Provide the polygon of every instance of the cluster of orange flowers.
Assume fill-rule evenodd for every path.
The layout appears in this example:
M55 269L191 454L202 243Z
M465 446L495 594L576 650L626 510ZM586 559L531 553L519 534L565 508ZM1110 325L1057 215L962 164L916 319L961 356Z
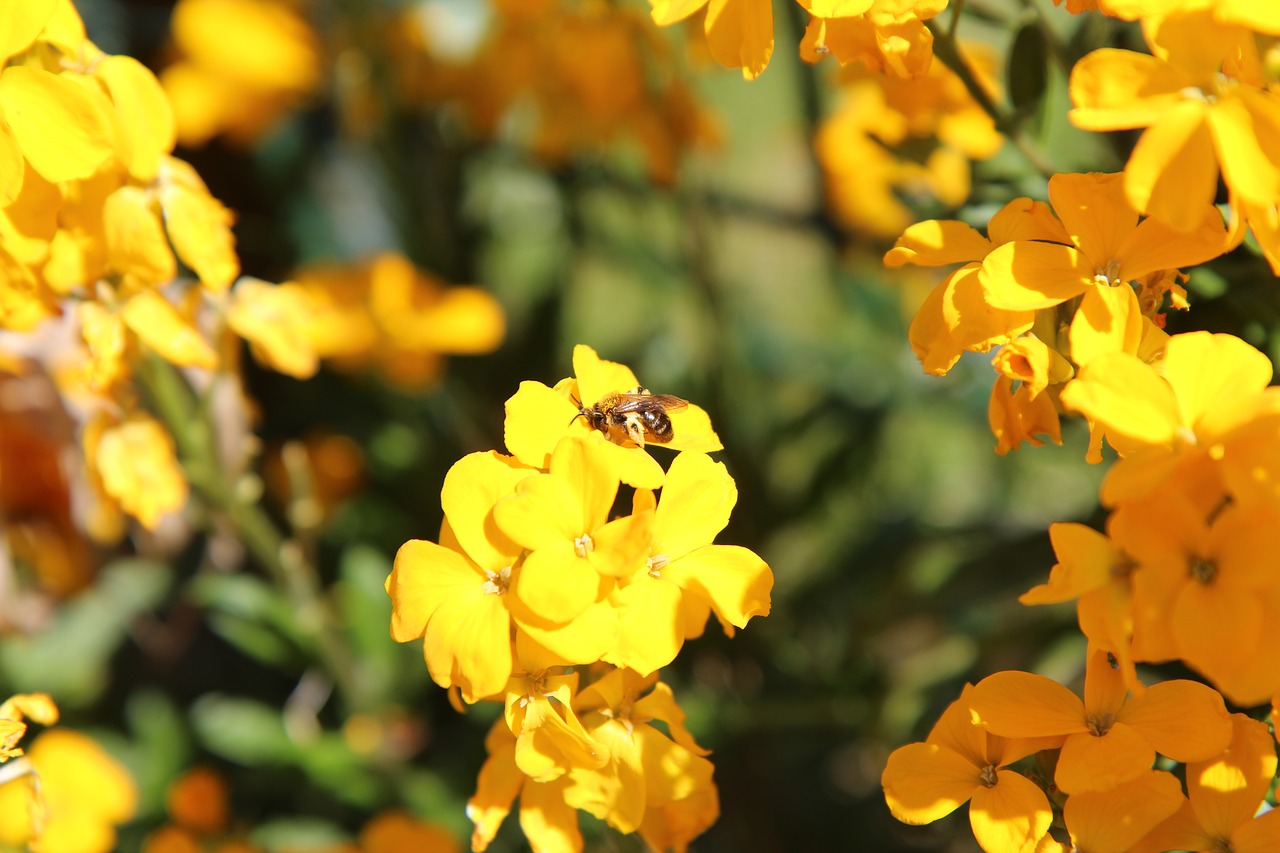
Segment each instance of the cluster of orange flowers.
M801 57L811 62L832 54L842 65L857 61L872 69L906 77L915 76L928 70L932 57L933 36L924 23L946 9L947 0L796 0L810 17L800 48ZM773 4L768 0L650 0L654 22L665 27L701 12L708 50L719 63L729 68L741 68L745 79L755 79L767 66L774 49Z
M484 851L519 796L521 827L536 850L578 853L583 847L574 809L589 812L623 833L639 832L653 848L682 850L717 818L719 809L710 763L684 726L684 713L657 671L674 660L686 640L700 636L713 612L728 634L769 611L772 574L761 558L743 547L712 544L736 504L736 486L724 467L706 454L721 447L705 412L696 406L642 393L630 368L600 359L588 346L574 349L574 376L551 386L526 381L507 403L505 439L510 454L473 453L452 466L440 494L445 516L438 543L415 540L402 545L386 587L393 603L392 636L402 642L421 639L430 676L468 702L500 700L506 709L486 739L489 754L467 812L476 824L472 849ZM644 449L646 438L678 453L666 471ZM611 519L623 483L633 489L628 513ZM622 399L640 400L652 405L628 414Z
M1073 601L1089 648L1083 701L1057 682L1027 673L1001 671L966 689L923 742L894 751L883 774L884 794L896 818L911 823L930 823L969 800L971 825L984 851L1270 850L1280 846L1280 821L1264 802L1276 773L1275 744L1265 723L1226 710L1223 697L1239 707L1269 706L1280 694L1280 666L1270 649L1266 627L1280 614L1274 569L1280 537L1280 405L1268 357L1236 337L1198 332L1170 336L1164 331L1166 311L1190 308L1183 271L1237 248L1250 230L1260 254L1279 272L1280 90L1267 58L1280 18L1261 14L1262 3L1098 1L1096 9L1140 19L1153 56L1106 48L1087 55L1071 72L1072 122L1092 130L1147 128L1122 174L1056 174L1049 182L1049 205L1022 197L992 216L985 235L961 222L931 221L910 226L884 258L887 265L958 265L926 299L910 328L911 343L928 373L945 374L965 351L997 350L989 417L999 452L1061 438L1061 415L1081 415L1090 425L1089 461L1101 461L1104 442L1120 456L1101 485L1101 499L1111 512L1105 534L1080 524L1055 524L1049 530L1058 561L1047 582L1021 596L1028 605ZM1213 685L1180 680L1143 685L1135 664L1181 661ZM1212 204L1220 173L1229 192L1229 220ZM1169 771L1171 762L1185 766L1186 788Z

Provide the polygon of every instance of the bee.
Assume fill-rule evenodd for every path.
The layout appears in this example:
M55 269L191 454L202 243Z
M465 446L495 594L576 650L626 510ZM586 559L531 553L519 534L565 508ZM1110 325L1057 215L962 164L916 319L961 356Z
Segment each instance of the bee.
M639 386L627 392L607 394L589 408L575 400L580 412L574 419L585 418L590 426L598 430L615 444L625 444L628 440L640 447L644 447L646 440L667 445L674 437L674 430L668 413L683 410L688 406L687 401L671 395L653 394L645 388Z

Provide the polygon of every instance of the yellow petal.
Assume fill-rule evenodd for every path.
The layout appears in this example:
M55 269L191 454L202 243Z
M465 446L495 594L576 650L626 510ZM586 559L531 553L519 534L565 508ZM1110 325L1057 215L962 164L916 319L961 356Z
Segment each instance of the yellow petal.
M466 702L475 702L501 693L511 676L513 665L510 637L511 620L504 600L505 591L473 572L468 583L455 586L442 599L425 627L424 654L432 678L442 686L458 685Z
M958 270L932 290L914 316L908 330L909 340L913 351L920 361L925 372L934 375L945 375L958 360L964 349L952 335L944 314L947 291Z
M1098 357L1082 370L1079 377L1067 385L1060 397L1065 408L1082 413L1088 418L1105 425L1108 432L1136 446L1167 446L1173 443L1181 423L1177 401L1170 385L1151 368L1127 353L1108 353Z
M593 663L604 658L607 652L615 646L619 631L620 613L606 600L597 602L589 606L569 622L561 625L548 625L531 613L525 619L525 611L520 605L517 598L510 602L518 626L517 647L522 661L526 659L524 639L526 635L541 647L539 653L554 661L555 665L569 666Z
M1209 686L1184 680L1157 683L1148 688L1142 696L1131 697L1120 710L1116 719L1134 728L1161 754L1182 762L1206 760L1218 756L1228 745L1232 736L1232 723L1221 696Z
M1280 140L1280 104L1274 93L1250 90L1247 86L1239 86L1227 97L1221 99L1209 110L1209 122L1217 148L1224 179L1233 192L1243 198L1259 204L1273 204L1280 195Z
M1071 600L1106 585L1121 556L1121 552L1107 536L1082 524L1070 523L1054 523L1049 526L1050 539L1059 562L1052 568L1048 583L1036 587L1019 597L1020 602L1027 605L1056 603Z
M1049 180L1049 194L1054 210L1076 247L1095 265L1101 265L1119 256L1119 248L1137 225L1138 214L1125 197L1123 174L1088 173L1084 174L1056 174Z
M1046 677L1019 671L1004 671L988 676L975 686L970 703L975 723L986 726L992 733L1007 737L1044 737L1087 731L1083 702L1066 687Z
M1158 121L1184 99L1183 90L1196 85L1194 80L1169 64L1154 57L1126 50L1104 48L1092 52L1077 62L1072 69L1069 86L1075 108L1068 114L1072 123L1085 130L1108 131L1150 126Z
M970 806L970 825L979 844L987 852L1032 853L1046 835L1052 820L1052 810L1042 790L1028 779L1012 771L1003 770L998 773L997 784L990 788L982 786L975 791Z
M1145 220L1128 236L1117 252L1122 263L1117 278L1123 281L1140 279L1156 271L1194 266L1209 261L1223 254L1228 248L1226 228L1221 215L1212 205L1196 205L1184 199L1183 206L1192 212L1189 225L1180 231L1154 218Z
M469 454L454 464L446 475L441 492L441 504L449 525L465 553L482 569L493 571L515 563L521 548L498 529L491 515L492 508L500 499L515 494L516 484L537 471L520 465L515 459L490 451Z
M26 163L17 139L8 127L0 122L0 206L7 206L17 199L22 188Z
M685 590L709 601L713 609L722 621L740 628L744 628L752 616L767 616L770 610L770 594L773 584L773 575L767 564L755 553L739 546L706 545L669 564L660 570L663 577L677 584Z
M666 26L675 23L688 17L706 5L707 0L650 0L652 7L651 14L655 23L660 26Z
M572 542L566 539L539 548L528 555L515 577L512 590L523 605L539 618L555 625L561 625L576 618L608 590L607 580L597 572L588 561L575 555Z
M204 183L189 164L168 156L163 162L160 197L165 216L166 230L180 259L196 273L203 285L215 291L224 291L239 275L239 261L235 253L231 227L234 217L208 190Z
M652 578L642 573L636 581L614 592L610 599L618 615L618 634L616 646L605 656L605 660L617 666L629 668L643 675L647 675L671 663L681 649L685 638L679 618L679 606L682 593L679 586L662 578Z
M499 719L495 723L490 735L486 740L489 754L478 774L476 791L468 801L466 808L467 817L476 825L471 839L473 850L483 852L495 836L526 780L514 763L515 740L503 720Z
M1168 773L1153 770L1127 783L1109 791L1077 794L1069 797L1064 807L1064 818L1076 849L1099 853L1126 853L1147 833L1178 811L1183 801L1180 785L1175 777Z
M705 26L709 51L714 59L729 68L741 67L745 79L753 79L761 73L768 64L774 44L771 0L709 0Z
M1230 840L1234 853L1268 853L1280 846L1280 810L1272 810L1238 826L1231 835Z
M1099 736L1087 733L1073 735L1066 740L1059 757L1054 779L1059 789L1072 795L1093 791L1107 791L1121 784L1138 778L1150 769L1155 759L1155 751L1137 730L1122 723L1115 723L1105 735Z
M963 222L947 220L929 220L912 225L896 240L893 248L884 255L883 262L887 267L896 268L909 263L926 266L943 265L981 260L990 251L992 244L983 235Z
M19 2L0 4L0 66L11 57L25 50L30 46L52 15L56 4L57 0L26 0Z
M654 553L664 554L672 561L700 547L711 543L727 523L738 496L736 486L723 464L714 461L706 454L685 452L678 455L670 466L654 520L652 532Z
M1086 291L1093 283L1095 271L1090 260L1073 247L1029 241L1003 244L987 255L979 275L989 304L996 308L1017 311L1035 310L1052 307Z
M396 642L408 642L423 636L428 622L444 599L469 585L478 586L484 582L484 576L460 554L453 550L428 541L410 540L402 545L396 555L393 570L386 582L387 591L392 600L391 635Z
M577 811L565 802L562 783L540 784L531 781L522 791L519 818L521 828L532 848L542 853L582 853L583 841L579 828Z
M1083 368L1101 355L1118 352L1136 354L1143 332L1143 318L1136 294L1130 286L1124 284L1114 287L1099 285L1086 290L1070 326L1069 335L1072 361Z
M1266 724L1249 718L1242 714L1232 714L1233 733L1231 742L1223 755L1208 762L1190 764L1187 768L1187 782L1189 798L1201 825L1212 835L1229 839L1234 829L1253 817L1269 788L1277 767L1274 741Z
M881 781L889 809L895 818L905 823L917 825L930 823L948 815L970 798L981 785L979 778L980 769L956 752L938 744L914 743L896 749L888 758Z
M1203 419L1222 418L1224 410L1257 394L1267 387L1272 377L1272 368L1269 358L1242 340L1231 335L1195 332L1172 336L1166 347L1163 370L1176 398L1183 422L1194 426Z
M146 190L133 186L123 186L108 197L103 209L108 261L112 268L122 273L137 276L143 283L155 285L169 282L176 274L176 261L170 248L159 216L152 208L152 197Z
M227 324L249 343L254 356L264 365L299 379L310 378L318 369L318 358L310 343L307 325L315 310L313 301L307 291L292 282L274 285L253 278L242 278L236 285L226 312Z
M97 65L94 73L105 85L115 107L119 120L120 143L123 149L121 158L132 177L143 183L149 183L158 173L161 156L170 152L175 144L174 120L168 100L153 73L136 60L127 56L108 56Z
M992 243L997 245L1015 241L1036 241L1069 244L1071 240L1061 222L1057 219L1049 205L1023 197L1012 200L991 217L988 227L988 232Z
M103 95L63 77L33 67L13 66L0 73L0 101L3 105L5 121L9 124L23 153L34 169L51 182L56 183L90 177L112 154L111 134L108 116L109 105Z
M1189 100L1172 105L1139 139L1125 169L1125 189L1130 202L1138 209L1180 231L1192 230L1202 219L1201 207L1212 203L1217 190L1218 167L1208 120L1208 106L1201 101Z
M196 367L212 371L217 365L217 355L195 327L180 315L175 307L154 290L144 290L131 297L121 310L121 317L128 328L145 344L171 363L184 367Z
M186 502L188 487L178 462L172 438L157 421L144 417L137 417L102 432L97 451L97 462L104 489L147 529L154 529L165 514L181 509Z
M1034 311L1012 311L993 307L988 301L977 265L971 265L957 270L948 280L943 303L943 317L956 344L969 351L984 352L995 346L1011 342L1030 329L1034 322Z

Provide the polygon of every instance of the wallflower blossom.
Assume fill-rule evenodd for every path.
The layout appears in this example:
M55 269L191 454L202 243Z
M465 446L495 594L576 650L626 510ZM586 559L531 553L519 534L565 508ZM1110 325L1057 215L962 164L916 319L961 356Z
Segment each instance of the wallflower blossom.
M58 721L59 713L56 706L47 694L15 694L0 704L0 763L22 756L24 751L17 745L25 735L27 730L27 719L44 726L52 726Z
M1176 493L1163 493L1155 499L1125 503L1114 514L1113 537L1140 566L1133 574L1133 604L1135 635L1142 638L1141 659L1164 660L1179 658L1208 677L1230 700L1245 706L1262 702L1280 691L1280 669L1269 652L1268 626L1280 615L1280 594L1275 589L1272 558L1280 544L1280 510L1272 507L1228 505L1207 515L1188 499Z
M609 748L609 763L595 769L577 768L570 772L571 784L564 790L566 802L603 820L624 834L640 830L646 839L645 822L667 825L657 849L682 848L717 818L716 798L705 795L715 790L712 775L713 767L684 725L684 713L676 703L670 688L654 676L644 677L625 669L615 669L579 693L574 703L586 729L596 741ZM693 798L692 809L679 824L663 820L663 812ZM652 725L654 721L663 723L670 735Z
M706 7L704 28L709 52L722 65L729 68L742 68L743 79L752 80L764 71L771 57L774 47L772 4L769 0L650 0L652 18L658 26L668 26L689 17Z
M550 458L547 473L533 475L518 482L515 494L493 506L494 520L500 532L528 551L512 589L515 596L538 616L555 624L569 622L609 594L617 579L628 577L644 563L653 513L643 512L609 521L619 484L601 444L573 437L562 440Z
M1195 332L1170 337L1158 370L1130 353L1103 354L1088 365L1062 392L1063 407L1083 414L1106 433L1108 441L1123 457L1108 473L1102 489L1103 502L1110 505L1148 493L1177 471L1210 458L1223 458L1223 441L1235 430L1266 410L1272 397L1264 392L1273 373L1269 359L1252 347L1233 336Z
M801 58L812 63L827 55L832 55L843 65L858 61L870 70L904 78L917 77L931 70L933 37L924 22L936 16L948 6L947 0L811 0L797 0L812 14L800 47Z
M1046 838L1053 817L1048 798L1036 784L1007 766L1042 749L1051 749L1061 744L1061 738L1010 739L991 734L986 728L972 724L970 705L975 688L966 684L960 697L947 708L932 729L926 741L900 747L889 756L881 780L887 804L894 817L908 824L926 824L943 818L968 801L971 827L979 844L986 853L1033 853Z
M653 494L641 489L636 496L637 511L653 511L646 561L628 577L622 578L609 600L618 613L618 642L603 659L646 676L673 661L686 639L700 636L713 609L728 634L736 627L742 629L753 616L768 616L773 576L765 562L745 547L711 544L727 522L737 498L737 489L723 466L704 455L685 451L677 456L670 467L655 511Z
M1185 680L1167 681L1148 687L1142 695L1126 697L1127 689L1118 666L1112 663L1109 651L1093 650L1086 668L1084 700L1053 680L1026 672L1005 671L987 677L974 687L970 704L973 722L1005 737L1065 737L1054 776L1057 787L1070 794L1109 790L1120 784L1139 778L1151 768L1157 752L1178 761L1201 761L1218 755L1231 739L1231 723L1221 697L1208 686Z
M1160 16L1144 21L1144 32L1154 57L1111 48L1095 51L1076 63L1071 76L1072 122L1083 129L1099 131L1146 128L1125 169L1124 190L1135 208L1179 231L1190 231L1200 226L1199 206L1213 202L1219 171L1228 188L1235 214L1242 224L1254 218L1265 219L1280 199L1280 151L1275 142L1280 124L1280 96L1266 88L1253 35L1244 27L1222 21L1208 5ZM1254 231L1271 259L1277 256L1273 230L1265 226Z
M0 844L18 847L37 842L42 853L105 853L116 848L116 826L132 819L138 808L137 786L125 768L85 734L55 727L43 733L32 744L26 757L40 777L39 793L35 794L24 777L0 785L0 813L6 817L0 824Z
M1264 802L1275 775L1277 763L1273 739L1265 724L1234 713L1232 741L1224 753L1213 760L1188 763L1186 770L1187 797L1182 800L1179 810L1134 846L1135 853L1156 853L1167 850L1186 850L1203 851L1230 850L1236 853L1262 853L1280 846L1280 811L1272 809L1258 815L1259 806Z
M977 104L957 76L941 63L933 63L924 75L906 78L850 69L842 73L838 108L824 120L814 137L814 149L824 172L829 206L843 226L888 238L901 233L915 218L900 196L933 198L946 207L959 207L969 197L971 161L989 159L1004 143L990 118ZM982 45L963 45L963 51L988 91L999 91L994 78L996 56Z

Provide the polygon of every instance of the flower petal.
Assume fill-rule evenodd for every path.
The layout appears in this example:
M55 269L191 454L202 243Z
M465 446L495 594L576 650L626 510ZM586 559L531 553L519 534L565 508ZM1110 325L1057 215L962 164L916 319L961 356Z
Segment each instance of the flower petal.
M958 753L939 744L913 743L896 749L888 758L881 781L889 809L895 818L905 823L916 825L931 823L949 814L970 798L980 788L979 769Z
M1168 63L1148 55L1126 50L1103 48L1090 53L1075 64L1070 75L1070 92L1075 108L1069 114L1069 119L1075 126L1085 130L1104 131L1127 129L1150 126L1158 121L1184 99L1183 90L1195 85L1195 81Z
M1018 311L1035 310L1052 307L1084 292L1094 284L1095 269L1089 259L1076 249L1058 244L1020 241L996 247L983 261L980 277L989 304L996 308Z
M773 584L773 574L767 564L753 552L740 546L706 545L661 568L662 577L678 585L684 590L707 600L722 622L742 629L753 616L767 616L771 608L770 595Z
M1125 784L1108 791L1083 793L1069 797L1064 807L1064 818L1076 849L1096 853L1124 853L1155 827L1178 811L1183 801L1180 785L1175 777L1168 773L1153 770Z
M482 569L493 571L513 564L522 548L499 528L491 511L501 499L515 494L517 484L525 478L537 473L535 469L523 467L514 458L490 451L469 454L454 464L446 475L441 492L441 504L449 525L465 553Z
M992 243L978 231L962 222L951 220L929 220L910 225L895 242L894 247L884 255L883 262L888 268L896 268L908 264L933 266L979 261L992 249Z
M709 0L705 27L709 52L722 65L732 68L741 67L744 79L755 79L768 64L774 47L772 4L769 0Z
M34 67L12 66L0 72L0 101L4 106L4 118L11 128L25 157L41 176L53 183L88 178L112 155L108 102L100 92L61 76Z
M1228 745L1232 736L1232 723L1221 696L1209 686L1185 680L1174 680L1151 685L1142 696L1131 697L1120 710L1117 720L1133 727L1161 754L1180 762L1201 761L1218 756Z
M1202 219L1201 207L1212 204L1217 190L1218 165L1208 122L1208 106L1202 101L1188 100L1174 104L1139 139L1125 168L1125 189L1128 198L1135 208L1179 231L1187 231L1196 227Z
M1052 810L1044 793L1037 785L1014 771L1000 770L994 787L980 786L974 791L969 812L971 827L980 846L989 853L1032 853L1047 834L1052 820Z
M1059 757L1054 779L1059 789L1072 795L1092 791L1108 791L1123 783L1138 778L1150 769L1155 759L1155 751L1139 732L1129 726L1116 722L1105 735L1077 734L1067 738Z
M1181 423L1173 388L1150 367L1128 353L1107 353L1096 358L1080 372L1079 377L1064 388L1061 397L1063 406L1105 426L1108 433L1138 447L1171 445Z

